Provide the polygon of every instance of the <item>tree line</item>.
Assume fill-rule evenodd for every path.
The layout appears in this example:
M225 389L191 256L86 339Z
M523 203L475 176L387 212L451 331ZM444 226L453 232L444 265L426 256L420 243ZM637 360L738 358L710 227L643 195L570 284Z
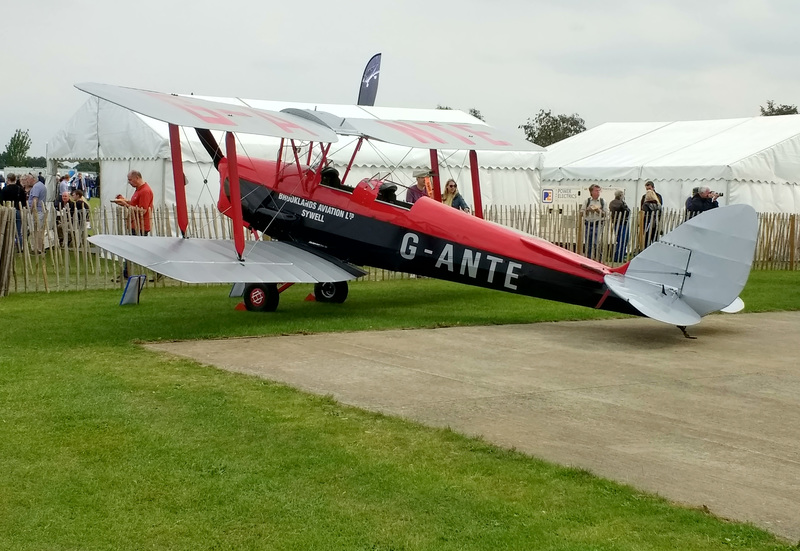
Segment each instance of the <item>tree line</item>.
M551 110L540 109L537 114L518 127L524 131L527 140L542 147L546 147L562 140L580 133L586 130L584 119L576 113L570 114L553 114ZM32 157L26 156L32 144L27 130L17 129L0 155L0 168L11 166L46 167L46 157ZM777 104L772 100L767 100L766 106L759 106L761 115L768 116L798 114L797 105ZM76 169L83 171L98 171L97 163L80 163ZM469 114L485 122L484 118L480 111L473 107L468 110ZM437 105L437 109L449 110L453 108L443 105Z
M43 156L34 157L28 156L28 152L32 144L28 130L17 129L6 145L5 149L0 155L0 170L8 166L15 167L46 168L46 158ZM77 165L76 170L84 172L99 172L99 164L95 162L82 162Z

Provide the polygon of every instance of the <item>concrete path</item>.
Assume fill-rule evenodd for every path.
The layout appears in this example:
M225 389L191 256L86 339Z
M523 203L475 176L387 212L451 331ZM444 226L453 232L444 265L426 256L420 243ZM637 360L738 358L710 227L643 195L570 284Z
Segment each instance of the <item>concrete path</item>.
M174 353L225 369L260 376L319 394L329 394L344 403L451 429L562 464L577 466L691 506L706 506L716 515L753 523L796 542L800 539L800 312L711 316L690 330L699 340L685 340L676 328L645 319L333 334L154 344L149 348Z

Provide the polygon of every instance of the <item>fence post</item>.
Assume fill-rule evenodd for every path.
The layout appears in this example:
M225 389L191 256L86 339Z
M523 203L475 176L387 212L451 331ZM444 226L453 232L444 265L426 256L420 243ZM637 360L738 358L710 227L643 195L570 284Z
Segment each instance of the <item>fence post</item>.
M796 224L797 218L797 214L791 213L789 219L789 270L796 270L796 257L797 245L796 241L797 237L797 228Z
M8 295L10 278L12 272L11 268L15 258L15 250L14 243L16 235L16 209L12 207L11 208L0 206L0 297Z

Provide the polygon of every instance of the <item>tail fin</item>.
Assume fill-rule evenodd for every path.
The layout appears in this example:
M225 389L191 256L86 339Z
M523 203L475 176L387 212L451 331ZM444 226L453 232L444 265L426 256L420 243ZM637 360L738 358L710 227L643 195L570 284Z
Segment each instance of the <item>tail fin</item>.
M749 205L733 205L708 211L689 220L643 251L629 263L623 273L613 273L605 276L605 282L611 291L627 301L646 316L674 325L691 325L699 322L703 315L744 303L737 297L747 282L755 251L758 225L757 214Z

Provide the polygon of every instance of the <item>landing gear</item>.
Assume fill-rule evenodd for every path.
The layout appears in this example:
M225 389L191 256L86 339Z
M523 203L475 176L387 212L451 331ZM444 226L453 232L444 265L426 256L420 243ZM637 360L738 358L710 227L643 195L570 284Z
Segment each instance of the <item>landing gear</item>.
M341 282L327 282L314 284L314 296L317 302L342 303L345 301L348 295L348 283L345 281Z
M690 339L697 339L697 337L695 336L691 336L687 331L686 326L677 326L679 330L683 333L684 337Z
M243 296L245 307L248 311L268 312L272 312L276 310L279 302L279 294L277 284L273 283L253 283L245 285Z

